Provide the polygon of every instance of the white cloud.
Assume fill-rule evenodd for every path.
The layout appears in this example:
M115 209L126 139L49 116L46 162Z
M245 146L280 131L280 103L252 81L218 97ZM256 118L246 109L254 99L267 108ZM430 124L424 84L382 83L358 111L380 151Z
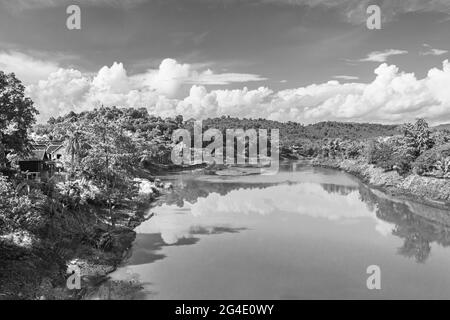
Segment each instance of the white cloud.
M409 52L404 50L388 49L390 50L380 51L375 51L368 54L367 57L360 60L358 61L367 62L377 62L381 63L382 62L386 62L389 57L391 56L407 54Z
M27 92L35 102L41 112L40 120L46 120L50 116L58 116L72 110L79 111L91 109L100 105L114 105L128 107L146 107L150 113L166 117L181 114L186 118L203 118L227 115L239 117L258 118L309 123L326 120L399 123L413 120L417 117L424 117L435 123L450 121L450 63L446 60L441 68L432 68L424 79L419 79L412 73L401 72L395 65L382 64L375 69L375 77L372 82L366 83L329 81L329 82L275 92L266 86L251 90L245 87L241 89L208 90L206 86L197 84L192 86L185 82L201 79L202 74L191 70L189 65L180 64L173 60L165 60L159 68L138 76L129 76L121 63L116 63L109 67L104 67L94 76L87 75L75 70L61 69L51 74L48 79L27 87ZM181 97L179 92L184 92L185 87L189 88Z
M231 110L222 110L228 112L236 109L232 114L239 115L240 105L252 102L263 102L258 100L259 91L250 91L246 89L234 91L217 90L207 94L205 87L191 84L227 84L235 82L259 81L263 79L256 75L233 73L215 74L210 70L198 72L188 64L180 64L172 59L164 59L157 70L149 70L143 74L129 76L122 63L114 63L111 67L103 66L94 77L71 69L59 69L49 75L47 79L41 80L36 84L32 84L27 87L27 93L33 98L40 110L39 120L44 121L51 116L57 116L72 111L81 111L102 105L110 105L143 107L148 106L155 113L165 116L171 116L182 113L200 117L210 114L212 109L216 109L219 113L224 107Z
M182 85L189 80L192 74L191 66L188 64L180 64L176 61L172 59L165 59L160 63L159 69L155 70L150 70L145 74L138 76L143 83L153 89L160 93L170 97L175 96L179 91Z
M203 73L198 75L198 77L190 81L197 84L212 85L224 85L234 83L239 83L257 81L263 81L268 79L255 74L235 73L231 73L215 74L210 70L208 70Z
M144 224L139 227L138 232L151 234L159 233L166 244L176 244L180 239L194 236L192 230L209 229L213 226L227 226L236 228L244 226L251 229L256 220L267 219L285 221L293 216L306 216L316 219L328 220L337 223L343 223L362 220L372 221L375 230L384 236L389 236L395 226L377 218L375 212L367 207L365 203L361 201L359 191L355 190L345 195L337 193L330 193L323 189L320 185L312 183L302 183L291 185L280 185L262 188L232 190L225 195L221 195L217 193L210 193L206 197L200 198L194 203L185 202L185 208L189 210L187 214L175 214L174 206L165 205L157 208L158 212L151 224ZM274 198L283 198L283 201L273 201Z
M427 44L422 45L426 48L427 48L427 51L421 52L420 55L427 56L427 55L440 56L445 54L448 53L448 50L439 49L433 48L429 45Z
M157 70L149 70L144 74L136 76L135 79L142 82L159 93L169 97L178 97L189 92L189 86L194 84L209 85L225 85L233 83L240 83L256 81L262 81L267 79L258 75L241 73L228 73L216 74L210 69L200 72L194 69L192 65L188 64L179 64L175 59L164 59Z
M356 76L353 76L341 75L337 75L333 77L333 78L341 80L357 80L360 78Z
M93 79L92 84L97 90L101 92L112 93L125 93L131 90L131 85L130 80L124 67L122 63L115 63L110 67L104 66Z
M15 73L18 78L19 78L26 84L36 83L38 80L45 79L52 73L58 70L58 64L52 62L36 59L28 55L15 51L0 51L0 70L9 73Z
M197 118L205 118L214 116L225 115L240 117L252 117L256 118L267 111L260 109L268 103L270 103L273 91L268 88L262 87L255 90L250 90L246 88L233 90L215 90L208 92L204 86L193 86L190 91L189 95L183 100L178 102L176 111L182 114Z
M82 111L86 102L86 97L91 87L91 80L80 72L72 69L60 69L52 74L47 78L49 79L39 81L38 84L32 85L27 87L26 93L31 96L37 107L40 113L39 118L41 120L46 120L53 116L58 116L66 113L70 111Z

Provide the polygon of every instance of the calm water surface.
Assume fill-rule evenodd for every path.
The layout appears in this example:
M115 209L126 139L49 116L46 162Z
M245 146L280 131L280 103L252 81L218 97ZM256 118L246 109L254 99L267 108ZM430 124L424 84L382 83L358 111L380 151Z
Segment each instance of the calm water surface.
M303 167L295 163L285 163L277 176L220 177L182 174L165 178L173 182L176 190L151 210L156 215L136 229L138 233L129 260L111 276L115 280L138 280L144 288L138 298L155 299L257 299L438 298L450 298L450 222L445 211L390 197L366 186L347 174L332 170ZM378 265L381 269L381 290L368 290L366 286L368 265Z

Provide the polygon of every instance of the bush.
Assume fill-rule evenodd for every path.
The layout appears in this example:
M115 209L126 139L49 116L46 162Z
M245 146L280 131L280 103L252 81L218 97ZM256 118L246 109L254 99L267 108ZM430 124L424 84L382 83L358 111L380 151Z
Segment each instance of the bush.
M420 175L424 175L429 174L436 170L439 161L441 162L450 156L450 143L448 143L443 145L435 147L422 153L415 161L413 164L413 171Z
M31 207L31 202L28 196L18 196L11 182L9 182L7 178L3 176L0 176L0 236L6 233L15 231L21 227L27 221L23 221L29 216L29 214Z
M346 140L343 145L342 148L343 149L345 158L350 159L356 159L364 155L364 151L365 149L366 143L361 141Z
M373 164L386 170L392 170L395 164L394 154L394 150L393 146L387 143L381 142L372 142L369 146L367 155L369 164Z
M442 157L441 159L436 162L435 167L436 171L432 172L434 173L436 177L445 178L450 178L450 157Z

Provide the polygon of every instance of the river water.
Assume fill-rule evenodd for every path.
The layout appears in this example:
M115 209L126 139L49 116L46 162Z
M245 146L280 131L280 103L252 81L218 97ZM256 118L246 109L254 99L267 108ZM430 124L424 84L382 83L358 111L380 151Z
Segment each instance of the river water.
M148 299L367 299L450 298L450 220L446 211L391 197L368 187L352 176L339 171L306 167L294 162L283 164L278 174L273 176L222 177L197 175L193 173L164 177L174 184L175 190L152 208L153 217L136 229L138 234L129 257L121 268L111 275L112 280L131 281L138 282L142 288L135 297ZM367 268L372 265L379 266L381 290L367 288Z

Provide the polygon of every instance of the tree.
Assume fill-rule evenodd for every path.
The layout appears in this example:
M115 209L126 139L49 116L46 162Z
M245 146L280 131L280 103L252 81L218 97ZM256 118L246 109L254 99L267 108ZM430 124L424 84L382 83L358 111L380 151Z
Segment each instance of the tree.
M20 190L16 191L11 181L2 175L0 173L0 236L12 232L25 229L26 230L35 230L37 226L41 224L44 219L37 210L33 210L33 206L39 205L39 201L27 195L20 194Z
M79 160L80 146L80 132L76 131L75 133L70 136L66 151L71 155L71 162L72 174L73 174L75 166L75 158L77 158L77 162Z
M430 130L427 122L423 119L419 119L413 124L409 123L405 124L402 128L404 135L404 141L407 147L411 149L413 158L417 158L421 154L427 150L432 148L435 143L432 137L431 130Z
M368 148L368 164L374 164L379 167L383 168L385 170L391 170L395 164L394 155L394 147L390 144L385 142L381 142L371 141Z
M12 155L23 154L27 152L27 147L29 143L28 131L35 122L38 112L35 108L32 100L24 95L25 89L20 80L17 79L14 74L6 74L0 70L0 143L5 152ZM0 165L5 165L5 159Z
M114 227L116 219L115 214L115 209L127 200L132 198L137 195L137 190L133 179L135 171L139 164L139 157L136 146L131 139L131 135L125 131L120 123L106 120L103 116L99 116L94 119L85 127L87 143L89 144L90 148L86 156L81 161L84 175L89 179L91 179L100 190L106 204L111 223Z
M180 127L183 123L183 116L181 115L179 115L175 117L175 121Z
M3 168L6 164L6 151L5 147L2 142L3 138L3 134L4 133L0 132L0 168Z

